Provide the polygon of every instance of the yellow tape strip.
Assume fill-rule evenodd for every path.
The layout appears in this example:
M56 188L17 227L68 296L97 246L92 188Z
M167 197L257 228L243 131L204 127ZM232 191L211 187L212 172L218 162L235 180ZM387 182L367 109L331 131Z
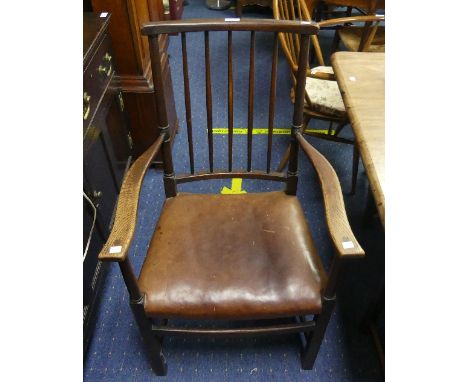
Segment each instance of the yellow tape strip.
M289 135L291 132L291 128L273 128L273 135ZM253 135L268 135L268 128L253 128ZM248 128L233 128L233 134L238 135L248 135ZM228 128L213 128L213 134L222 135L228 135ZM306 132L310 132L324 134L328 133L328 129L307 129ZM336 130L332 130L330 135L334 135L335 131Z

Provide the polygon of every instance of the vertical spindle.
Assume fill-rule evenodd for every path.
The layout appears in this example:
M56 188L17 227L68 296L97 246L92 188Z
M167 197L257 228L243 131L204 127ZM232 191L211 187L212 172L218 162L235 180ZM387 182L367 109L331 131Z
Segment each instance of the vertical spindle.
M233 152L233 90L232 57L232 31L228 31L228 164L229 172L233 171L232 170Z
M208 136L209 154L209 158L210 172L213 173L213 136L212 113L212 102L211 83L210 60L209 37L209 32L205 30L204 34L205 38L205 70L206 92L206 101L207 123Z
M251 30L250 47L250 55L249 78L249 83L248 106L248 147L247 170L250 172L252 168L252 147L253 125L254 97L255 70L255 32Z
M274 121L275 109L276 92L277 74L277 68L278 46L278 33L274 33L274 38L272 58L271 79L270 87L269 108L268 131L268 138L267 161L267 173L270 173L271 163L272 142Z
M186 32L181 32L182 51L183 65L184 87L185 105L186 117L187 133L189 149L190 168L191 174L194 174L194 157L193 148L192 125L191 107L190 90L188 70L188 64L186 42Z

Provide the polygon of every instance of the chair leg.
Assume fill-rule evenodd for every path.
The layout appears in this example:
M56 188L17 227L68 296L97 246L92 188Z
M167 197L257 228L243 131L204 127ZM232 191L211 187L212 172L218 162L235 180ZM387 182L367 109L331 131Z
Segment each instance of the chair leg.
M359 153L358 148L356 142L355 142L353 146L353 157L352 174L352 178L351 195L354 195L356 190L357 177L358 173L359 165Z
M332 44L331 50L331 54L335 53L338 49L339 47L340 37L339 39L338 28L335 32L334 38Z
M335 131L334 137L335 135L335 137L339 135L339 134L348 123L348 121L346 121L341 123L340 123L336 130Z
M335 302L335 298L327 300L323 300L322 309L321 314L315 317L316 325L313 332L309 337L301 355L301 359L302 369L307 370L311 370L313 367L321 345L327 326L332 314Z
M152 331L152 322L145 314L142 302L130 302L132 311L141 333L145 346L146 346L152 370L159 376L165 376L167 373L167 366L162 352L160 339L155 336Z

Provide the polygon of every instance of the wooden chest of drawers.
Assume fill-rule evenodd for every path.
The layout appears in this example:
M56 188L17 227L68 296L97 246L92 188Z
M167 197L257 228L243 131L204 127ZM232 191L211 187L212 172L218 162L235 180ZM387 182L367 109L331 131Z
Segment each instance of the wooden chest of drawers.
M109 27L109 34L114 48L116 69L121 85L126 108L129 117L134 146L133 153L137 158L159 137L159 131L156 127L158 114L154 99L154 89L151 69L148 38L141 35L140 28L145 22L166 20L162 0L91 0L91 7L95 13L108 12L113 15ZM172 86L171 72L168 64L169 58L166 51L169 40L167 36L160 36L165 48L161 55L165 88L166 106L170 131L173 139L178 128L178 123ZM180 16L183 7L181 1L171 1L173 10ZM162 164L160 152L156 158L156 164Z
M107 31L110 19L108 14L102 17L98 14L84 13L83 101L83 222L83 244L84 248L83 271L83 303L84 347L85 352L92 334L95 320L95 312L99 297L99 293L105 274L105 267L97 260L97 256L109 233L114 208L125 170L131 157L132 137L128 127L124 104L119 82L115 74L112 47Z

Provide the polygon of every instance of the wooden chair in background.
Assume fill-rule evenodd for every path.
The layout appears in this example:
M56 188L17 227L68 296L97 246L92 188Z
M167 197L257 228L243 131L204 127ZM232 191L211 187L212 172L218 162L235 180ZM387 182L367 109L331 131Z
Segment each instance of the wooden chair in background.
M236 3L236 13L237 17L241 17L242 15L242 10L243 6L254 5L271 8L272 0L237 0Z
M354 145L354 140L340 137L339 134L349 121L339 88L334 76L332 66L326 66L323 55L317 35L312 35L311 40L318 66L313 68L307 67L307 72L304 114L303 134L337 142ZM309 10L304 0L273 0L273 15L276 20L290 20L311 21ZM290 66L293 80L293 85L291 91L291 100L295 99L294 89L296 82L296 73L298 66L298 38L291 33L280 33L279 37L282 49ZM320 28L351 23L362 23L367 22L371 23L371 31L375 31L379 23L384 20L384 16L352 16L350 17L327 20L317 23ZM317 119L329 122L328 132L324 133L305 130L311 119ZM355 191L358 168L359 154L356 146L354 146L353 155L352 183L351 194ZM373 40L375 34L362 35L362 43L360 43L360 51L367 51ZM288 148L277 170L282 171L288 160L289 154ZM333 124L338 126L333 132Z
M310 14L313 18L317 22L333 18L344 17L348 17L352 15L353 11L358 13L360 15L375 15L376 11L385 9L385 0L304 0L306 3ZM346 11L338 10L338 8L346 8Z
M382 25L373 26L369 21L363 25L349 25L349 23L343 23L340 25L334 25L336 31L332 49L332 52L337 51L340 40L348 51L352 51L385 52L385 27ZM376 15L378 10L382 11L385 10L385 0L326 0L325 3L332 5L343 5L348 6L348 16L350 16L353 8L358 10L360 13L371 16ZM370 44L365 50L363 47L364 41L371 40ZM369 35L373 37L369 39Z
M141 32L149 38L160 136L141 157L137 159L126 174L118 200L115 221L110 235L99 256L100 260L118 262L130 296L130 305L148 351L153 370L160 376L166 373L166 364L161 348L161 338L168 335L245 336L304 333L305 345L302 349L301 363L304 369L312 369L335 303L335 289L343 261L364 256L364 252L355 238L347 220L341 188L335 172L326 159L304 139L301 130L304 113L305 86L310 36L316 34L318 29L314 23L252 19L228 22L221 19L156 22L144 25ZM176 175L174 171L164 92L158 35L180 33L181 39L190 173ZM287 173L271 172L271 164L279 33L298 33L298 42L294 111L291 132L291 147ZM139 196L144 176L154 157L161 150L163 159L164 173L163 179L166 198L138 279L134 274L128 254L136 226ZM318 175L323 195L326 222L335 250L335 255L330 271L326 273L310 235L306 219L296 194L298 178L298 148L303 150ZM269 108L268 142L264 169L252 169L252 145L254 102L255 35L259 31L273 34L272 69ZM215 171L214 156L210 54L210 31L226 31L228 59L227 96L228 134L228 169ZM244 170L233 169L233 46L233 34L237 31L250 31L250 49L248 110L247 162ZM194 156L186 33L204 32L205 50L205 82L207 127L195 126L207 130L208 170L194 171L204 167ZM176 188L182 183L222 178L242 178L281 182L285 184L284 191L232 195L179 193ZM172 321L173 317L205 323L208 319L216 321L218 327L176 327ZM246 320L256 320L262 326L245 327ZM225 326L227 321L244 322L242 327ZM288 322L271 324L271 319L289 318Z

